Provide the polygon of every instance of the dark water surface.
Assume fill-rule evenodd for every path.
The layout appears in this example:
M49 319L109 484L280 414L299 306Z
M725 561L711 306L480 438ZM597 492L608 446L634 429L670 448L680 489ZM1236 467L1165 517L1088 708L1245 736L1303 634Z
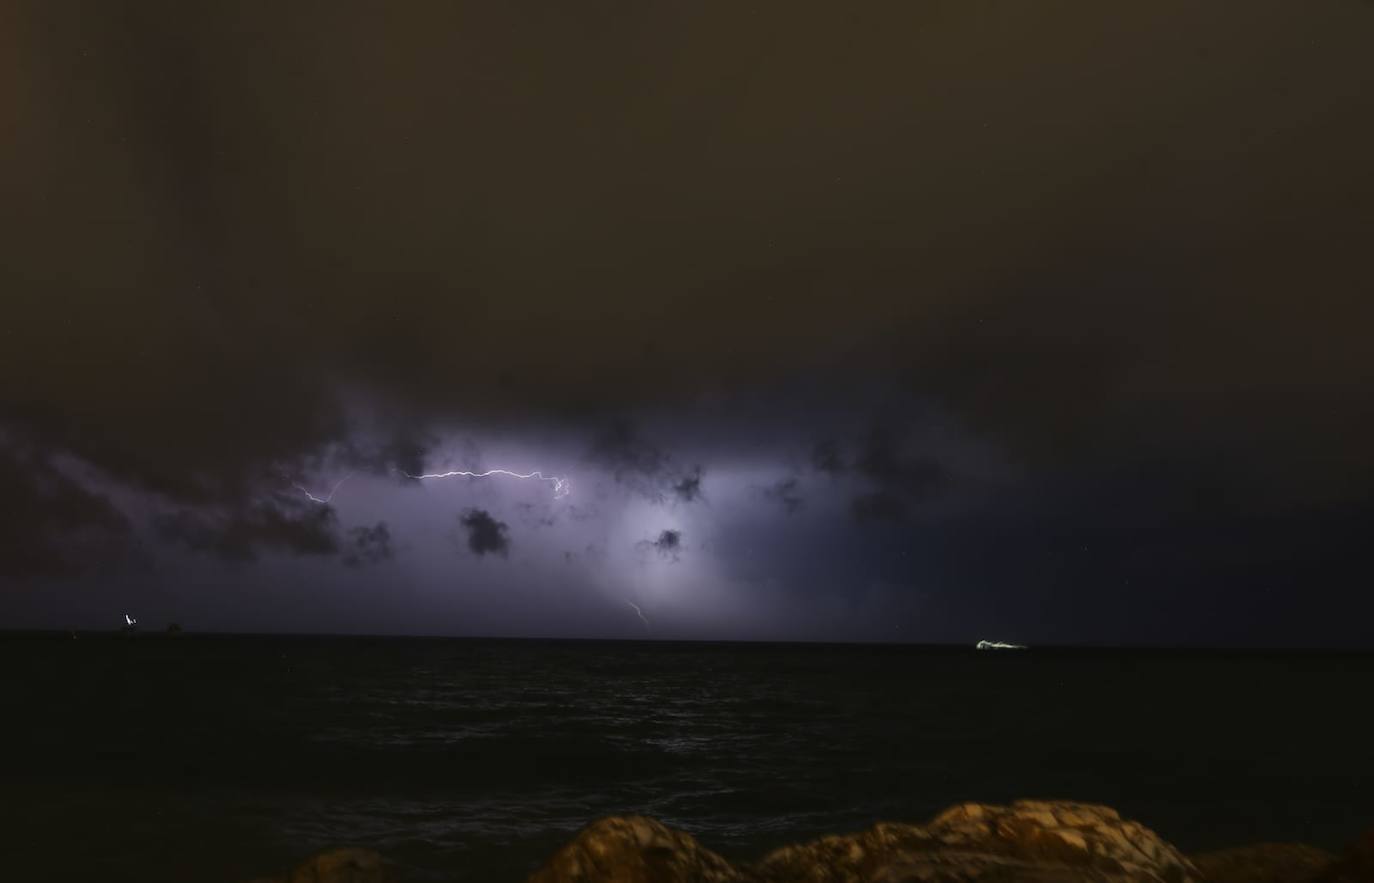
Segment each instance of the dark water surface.
M343 844L372 846L403 865L416 880L515 881L590 818L609 813L645 812L692 832L729 857L749 857L790 839L864 827L879 819L919 821L955 801L1063 797L1113 804L1188 851L1281 838L1336 848L1374 821L1374 656L1065 651L1008 653L893 647L323 638L140 637L68 640L0 638L7 711L3 723L5 865L28 881L232 882L277 869L319 847Z

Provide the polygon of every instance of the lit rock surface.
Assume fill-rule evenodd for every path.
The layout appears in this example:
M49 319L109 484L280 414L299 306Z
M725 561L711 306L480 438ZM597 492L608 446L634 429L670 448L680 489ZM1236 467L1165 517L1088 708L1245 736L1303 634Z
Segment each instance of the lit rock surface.
M1200 878L1196 870L1179 852L1138 823L1122 820L1115 810L1102 806L1064 802L1020 801L1008 807L968 803L946 810L926 826L880 825L858 835L831 837L775 851L755 866L762 879L779 883L897 883L975 881L1160 881L1164 883L1192 883Z
M1179 852L1140 824L1122 819L1109 807L1065 802L1019 801L1008 807L966 803L943 812L927 825L881 824L858 834L832 836L779 849L753 864L734 867L687 835L641 817L602 819L582 831L530 879L530 883L954 883L1028 881L1039 883L1098 881L1102 883L1200 883L1198 870Z
M721 857L704 848L690 835L671 829L654 820L639 816L604 818L587 826L529 879L529 883L676 883L733 883L747 879Z

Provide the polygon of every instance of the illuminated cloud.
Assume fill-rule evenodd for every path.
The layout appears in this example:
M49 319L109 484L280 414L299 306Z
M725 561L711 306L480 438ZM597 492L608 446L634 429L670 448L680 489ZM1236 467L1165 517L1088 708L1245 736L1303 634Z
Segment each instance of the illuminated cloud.
M701 499L702 468L698 465L691 472L672 483L671 489L676 499L681 502L688 503Z
M392 539L390 530L385 522L378 522L374 525L354 527L348 531L347 538L348 545L345 549L342 560L345 565L353 567L376 564L389 560L393 557Z

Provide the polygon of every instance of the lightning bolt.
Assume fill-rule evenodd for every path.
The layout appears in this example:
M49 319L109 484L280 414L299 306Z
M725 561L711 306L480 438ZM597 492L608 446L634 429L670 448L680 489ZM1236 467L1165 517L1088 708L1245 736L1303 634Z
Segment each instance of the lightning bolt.
M570 494L570 480L556 476L546 476L540 471L520 473L504 469L493 469L482 472L458 470L441 473L432 473L416 475L399 470L400 474L414 480L444 479L454 477L482 478L495 475L502 475L522 479L532 479L550 483L554 491L554 499L560 499ZM317 496L301 484L292 485L311 501L320 504L330 504L340 488L355 473L350 473L338 480L326 496Z
M626 604L633 609L639 618L644 624L646 626L646 630L651 630L651 625L648 619L644 615L640 607L633 602L627 599L624 599Z
M408 478L419 480L444 479L454 477L482 478L494 475L502 475L522 479L534 479L552 484L555 499L560 499L570 494L570 484L568 479L555 476L546 476L541 472L520 473L504 469L492 469L484 472L477 472L458 470L441 473L434 473L415 475L404 473Z
M329 504L342 485L348 478L352 477L353 473L349 473L339 480L325 497L319 497L313 494L303 486L299 484L293 485L299 490L311 501L321 504Z

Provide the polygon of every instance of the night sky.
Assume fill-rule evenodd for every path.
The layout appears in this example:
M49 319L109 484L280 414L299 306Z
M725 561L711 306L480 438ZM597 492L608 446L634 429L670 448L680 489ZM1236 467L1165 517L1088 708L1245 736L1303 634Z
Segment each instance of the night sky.
M147 629L592 637L1374 647L1374 4L1358 0L1198 2L602 3L201 3L18 0L0 12L0 628L117 628L128 611ZM540 477L407 477L497 468Z

